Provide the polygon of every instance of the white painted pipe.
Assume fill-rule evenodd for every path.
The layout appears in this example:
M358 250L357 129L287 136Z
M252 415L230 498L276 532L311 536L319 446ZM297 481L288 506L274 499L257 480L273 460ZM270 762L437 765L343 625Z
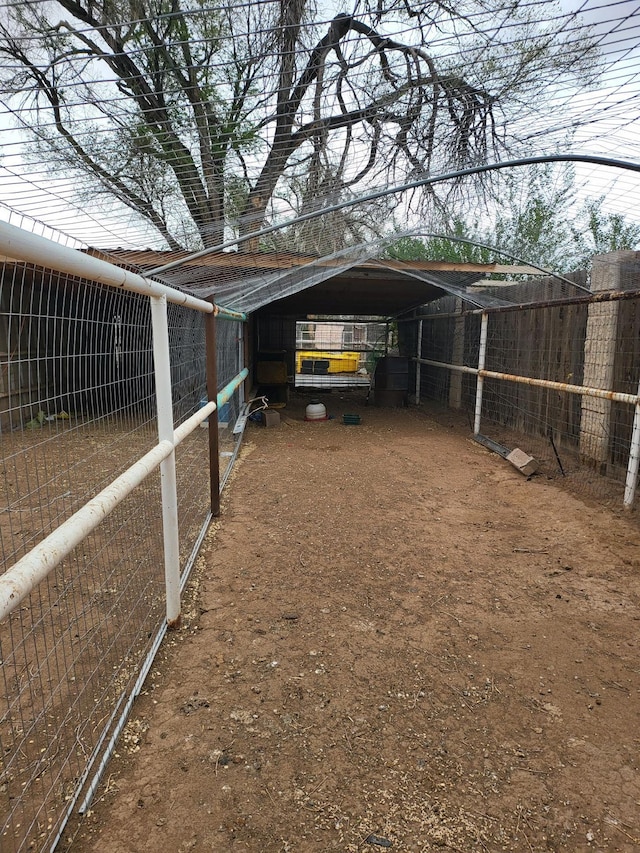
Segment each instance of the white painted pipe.
M161 490L163 529L167 624L174 628L180 621L180 574L179 551L178 508L175 456L173 449L174 435L170 353L166 296L150 298L153 335L154 366L157 412L158 441L170 441L172 445L172 452L161 464Z
M0 620L10 614L39 582L43 579L93 530L171 453L172 444L167 441L162 441L96 496L0 577ZM175 429L173 445L177 446L207 418L216 408L216 403L210 402Z
M638 397L636 402L631 441L623 504L625 509L630 509L633 505L638 482L638 478L640 466L640 383L638 389Z
M172 441L162 441L92 499L3 574L0 578L0 621L9 615L33 589L41 581L81 542L165 459L174 451Z
M463 365L449 364L427 359L419 359L419 363L423 364L448 369L455 372L462 372L477 375L478 373L478 368L470 367Z
M199 409L189 418L177 427L174 432L174 446L177 446L216 410L217 406L215 402L208 402L206 405Z
M488 313L482 313L479 349L478 368L475 408L474 431L474 436L480 433L482 403L483 389L483 377L480 372L484 370L486 355L487 336L488 322Z
M44 268L66 273L95 282L148 296L165 296L168 302L197 310L206 313L212 313L214 309L211 302L197 298L154 281L78 250L67 247L4 222L0 222L0 254L17 261L27 262Z

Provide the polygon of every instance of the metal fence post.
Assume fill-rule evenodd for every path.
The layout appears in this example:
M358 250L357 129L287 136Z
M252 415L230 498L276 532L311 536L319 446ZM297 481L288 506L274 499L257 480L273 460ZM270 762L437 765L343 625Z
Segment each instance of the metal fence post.
M180 623L180 577L176 471L174 450L161 464L161 485L166 597L166 613L168 628L177 628ZM159 441L167 440L174 444L173 406L172 401L171 370L166 296L150 297L153 338L154 367L157 408L157 420Z
M476 394L475 409L474 434L478 435L480 431L483 389L483 377L481 373L485 367L488 321L488 314L483 311L481 319L481 326L478 363L478 370Z
M640 465L640 383L638 389L638 399L635 406L635 410L632 433L624 497L624 509L631 509L633 505L638 481L638 477Z

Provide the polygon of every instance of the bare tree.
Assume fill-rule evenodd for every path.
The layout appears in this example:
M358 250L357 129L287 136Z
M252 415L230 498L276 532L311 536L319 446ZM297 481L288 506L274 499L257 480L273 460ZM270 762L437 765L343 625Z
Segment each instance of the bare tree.
M481 33L471 19L441 0L423 6L398 0L358 3L359 14L340 13L325 23L316 23L316 10L307 0L228 0L213 8L203 0L54 0L9 6L9 20L0 25L0 53L4 56L3 88L17 114L32 131L40 153L69 171L92 176L101 188L149 220L170 247L218 245L229 226L244 237L261 228L279 193L292 198L301 181L319 198L331 174L330 193L354 192L375 182L395 182L463 164L476 163L522 140L508 137L508 116L531 99L543 76L585 72L591 57L586 46L570 48L547 34L530 46L523 41L534 26L512 7L523 44L515 44L511 31L508 51L501 47L496 28ZM448 32L447 51L431 52L426 48L433 34ZM451 49L463 36L468 39L464 61Z

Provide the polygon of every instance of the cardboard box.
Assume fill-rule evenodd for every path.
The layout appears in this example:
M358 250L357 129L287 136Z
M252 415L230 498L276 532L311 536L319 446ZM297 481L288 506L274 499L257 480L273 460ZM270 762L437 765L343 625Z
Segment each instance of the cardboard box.
M261 412L262 418L262 422L265 427L275 427L280 425L280 415L278 411L271 409L266 409Z

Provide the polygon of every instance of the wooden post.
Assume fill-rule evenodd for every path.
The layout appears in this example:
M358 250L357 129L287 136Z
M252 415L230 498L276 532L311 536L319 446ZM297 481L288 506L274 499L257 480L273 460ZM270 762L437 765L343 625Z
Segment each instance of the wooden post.
M209 424L208 433L211 513L215 517L220 516L220 472L219 449L218 409L208 418ZM216 334L216 316L215 311L207 315L205 319L207 395L209 401L217 401L218 386L217 367ZM215 303L212 297L209 301Z

